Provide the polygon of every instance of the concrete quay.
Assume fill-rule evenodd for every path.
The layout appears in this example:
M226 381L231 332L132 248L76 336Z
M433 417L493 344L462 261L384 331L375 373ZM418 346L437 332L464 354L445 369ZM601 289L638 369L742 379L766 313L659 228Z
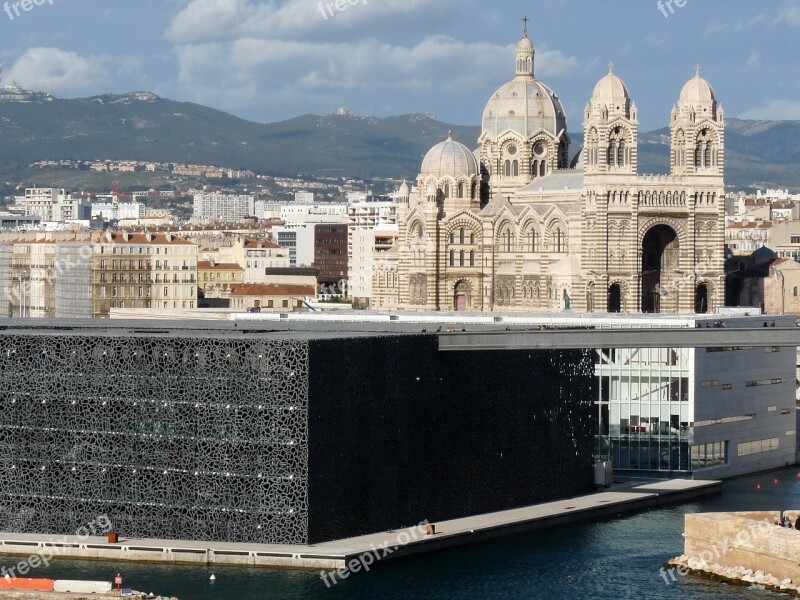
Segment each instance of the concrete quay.
M23 557L44 553L62 559L123 561L320 570L342 569L355 561L376 563L536 530L594 520L685 501L722 493L723 483L718 481L683 480L648 480L614 484L607 490L579 497L508 510L435 523L435 533L427 536L423 528L418 526L312 545L281 545L147 539L121 539L115 544L109 544L105 538L8 533L0 533L0 555ZM12 567L15 559L4 561L0 556L0 566Z

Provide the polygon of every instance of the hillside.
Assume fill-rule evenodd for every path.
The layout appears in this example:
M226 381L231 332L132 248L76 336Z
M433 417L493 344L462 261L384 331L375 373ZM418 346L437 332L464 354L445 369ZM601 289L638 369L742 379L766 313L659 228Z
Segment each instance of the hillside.
M415 176L425 152L452 130L455 138L472 147L480 134L480 128L445 124L428 115L410 115L382 118L335 115L323 116L307 115L276 123L264 124L246 121L221 111L191 103L177 102L143 92L69 100L58 99L45 103L0 103L0 164L22 167L36 160L79 159L120 159L207 164L254 170L270 175L337 175L359 178ZM800 188L800 122L729 121L727 131L728 183L738 188L769 187ZM640 172L666 172L668 167L669 139L667 129L640 135ZM572 134L574 153L580 148L582 134Z

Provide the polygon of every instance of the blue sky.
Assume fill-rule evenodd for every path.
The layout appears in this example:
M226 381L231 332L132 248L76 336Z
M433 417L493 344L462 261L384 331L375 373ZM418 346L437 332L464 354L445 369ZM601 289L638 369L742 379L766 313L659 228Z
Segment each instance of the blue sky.
M69 97L148 89L168 98L202 103L259 122L273 122L306 113L324 114L346 105L356 114L384 116L425 111L454 124L479 124L484 104L496 89L514 76L513 49L521 34L523 15L530 17L529 31L537 49L536 76L556 91L566 105L571 131L581 130L580 116L595 84L612 60L638 106L643 131L667 125L670 109L698 62L730 117L800 120L800 0L682 0L685 6L659 9L656 0L496 0L339 0L345 10L327 9L317 0L38 0L27 12L10 4L0 15L0 47L3 51L4 81Z

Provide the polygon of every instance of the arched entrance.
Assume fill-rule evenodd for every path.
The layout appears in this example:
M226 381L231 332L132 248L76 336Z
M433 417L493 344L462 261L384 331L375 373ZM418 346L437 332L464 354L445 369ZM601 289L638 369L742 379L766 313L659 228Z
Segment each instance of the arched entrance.
M459 281L454 288L454 300L453 305L456 311L461 312L467 310L468 303L469 289L468 283L464 281Z
M622 309L622 295L621 286L618 284L612 284L608 290L608 294L607 311L610 313L620 313Z
M701 284L697 286L695 293L695 313L705 313L709 312L709 303L708 305L709 293L708 286L705 284Z
M679 251L679 241L676 232L670 227L666 225L656 225L646 232L642 242L641 289L641 313L657 313L661 311L669 275L674 272L678 265Z

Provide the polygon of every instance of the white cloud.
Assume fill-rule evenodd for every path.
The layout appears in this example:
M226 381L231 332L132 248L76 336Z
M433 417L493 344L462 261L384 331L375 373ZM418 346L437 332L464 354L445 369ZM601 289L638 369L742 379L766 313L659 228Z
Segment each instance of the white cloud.
M48 91L58 95L68 95L76 93L84 93L88 90L102 91L102 87L109 79L107 67L113 62L107 56L85 56L51 47L35 47L29 49L18 58L4 79L15 81L25 87L37 90ZM135 71L135 64L126 61L126 67Z
M756 66L761 66L761 54L755 50L751 50L749 57L745 65L749 67Z
M248 107L258 102L305 100L325 97L332 93L377 90L407 91L417 90L435 93L486 89L486 81L495 77L498 69L505 65L510 79L513 75L513 46L503 46L487 43L467 43L444 36L431 36L410 47L397 46L371 39L360 40L349 43L320 43L246 38L235 42L180 46L177 50L181 85L185 94L196 102L207 103L213 100L228 109ZM536 75L547 79L568 73L578 66L578 60L561 52L542 48L536 55Z
M384 28L389 21L395 30L412 26L416 31L434 26L443 19L455 19L463 8L463 0L344 0L344 10L337 10L335 6L342 3L329 0L287 0L281 3L256 4L250 0L192 0L173 20L165 34L167 39L179 44L196 43L240 39L244 37L279 39L307 39L311 34L320 39L340 39L347 35L368 33L372 26Z
M787 24L787 25L796 27L800 26L800 0L791 0L784 3L781 10L780 21Z
M773 120L800 120L800 101L780 100L774 100L763 106L750 109L736 116L742 119Z

